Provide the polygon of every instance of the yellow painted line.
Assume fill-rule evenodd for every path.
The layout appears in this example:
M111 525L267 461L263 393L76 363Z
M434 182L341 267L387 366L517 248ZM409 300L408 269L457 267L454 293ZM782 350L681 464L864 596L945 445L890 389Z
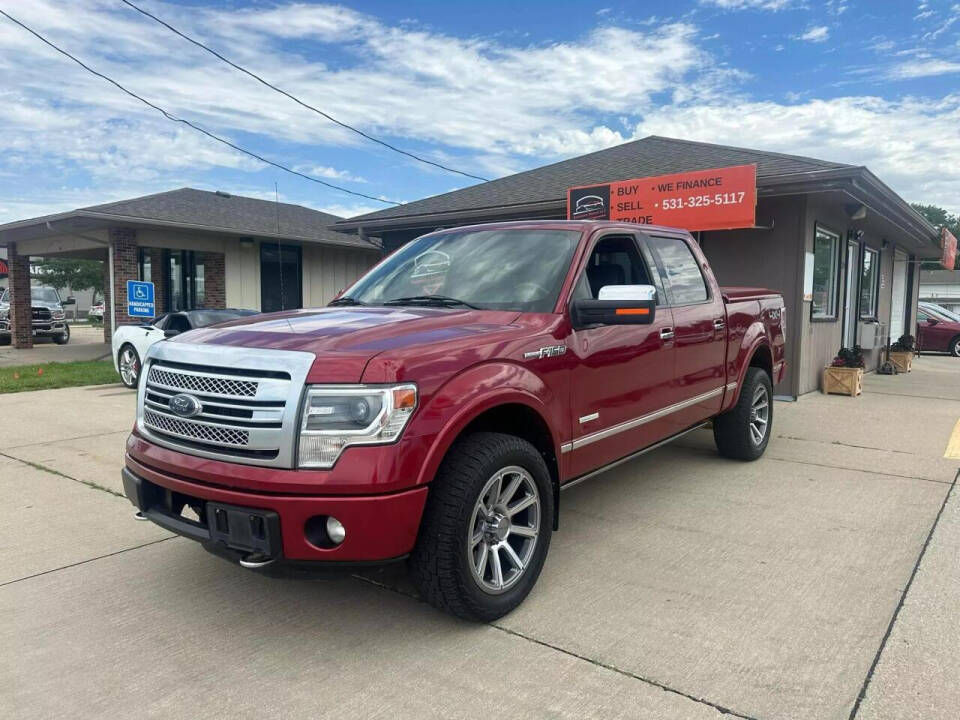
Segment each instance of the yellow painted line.
M958 421L948 442L944 457L951 459L960 459L960 421Z

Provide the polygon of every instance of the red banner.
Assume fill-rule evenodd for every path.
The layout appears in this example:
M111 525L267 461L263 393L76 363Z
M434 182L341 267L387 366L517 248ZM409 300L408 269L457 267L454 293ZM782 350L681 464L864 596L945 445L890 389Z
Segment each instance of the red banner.
M8 275L9 271L7 263L4 259L0 258L0 276Z
M731 166L572 188L568 189L568 219L607 219L617 221L670 226L693 231L751 227L755 226L756 192L756 165Z
M942 249L941 264L945 269L954 270L956 264L957 252L958 248L957 239L945 226L941 232L941 243Z

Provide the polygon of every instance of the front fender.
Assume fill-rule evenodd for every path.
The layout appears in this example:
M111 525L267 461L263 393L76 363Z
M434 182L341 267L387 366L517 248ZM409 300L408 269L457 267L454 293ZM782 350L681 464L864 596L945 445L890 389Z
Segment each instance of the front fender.
M560 445L562 441L558 433L566 415L562 400L553 389L534 373L518 364L506 362L492 362L475 366L451 379L432 394L418 413L417 422L409 428L414 434L429 442L430 450L417 478L417 486L432 480L449 448L468 424L482 413L497 406L508 404L519 404L527 406L542 417L550 432L556 456L560 457Z

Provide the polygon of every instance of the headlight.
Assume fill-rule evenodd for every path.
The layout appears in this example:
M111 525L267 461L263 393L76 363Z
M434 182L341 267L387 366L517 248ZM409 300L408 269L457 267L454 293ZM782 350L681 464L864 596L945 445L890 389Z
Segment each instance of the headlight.
M0 320L7 320L8 318L9 313L9 309L7 308L0 308Z
M52 319L57 320L61 320L65 318L65 312L61 310L57 310L59 311L53 311L52 314Z
M391 386L308 386L301 419L298 459L299 467L331 468L345 448L352 445L371 445L392 443L399 438L417 405L417 387L411 383Z

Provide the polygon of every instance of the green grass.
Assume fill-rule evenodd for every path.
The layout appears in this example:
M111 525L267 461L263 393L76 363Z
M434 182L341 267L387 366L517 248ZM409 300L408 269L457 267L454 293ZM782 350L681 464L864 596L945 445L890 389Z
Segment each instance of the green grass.
M83 361L59 363L55 362L41 364L0 367L0 394L36 390L91 385L119 383L119 377L114 369L112 362L108 361Z

